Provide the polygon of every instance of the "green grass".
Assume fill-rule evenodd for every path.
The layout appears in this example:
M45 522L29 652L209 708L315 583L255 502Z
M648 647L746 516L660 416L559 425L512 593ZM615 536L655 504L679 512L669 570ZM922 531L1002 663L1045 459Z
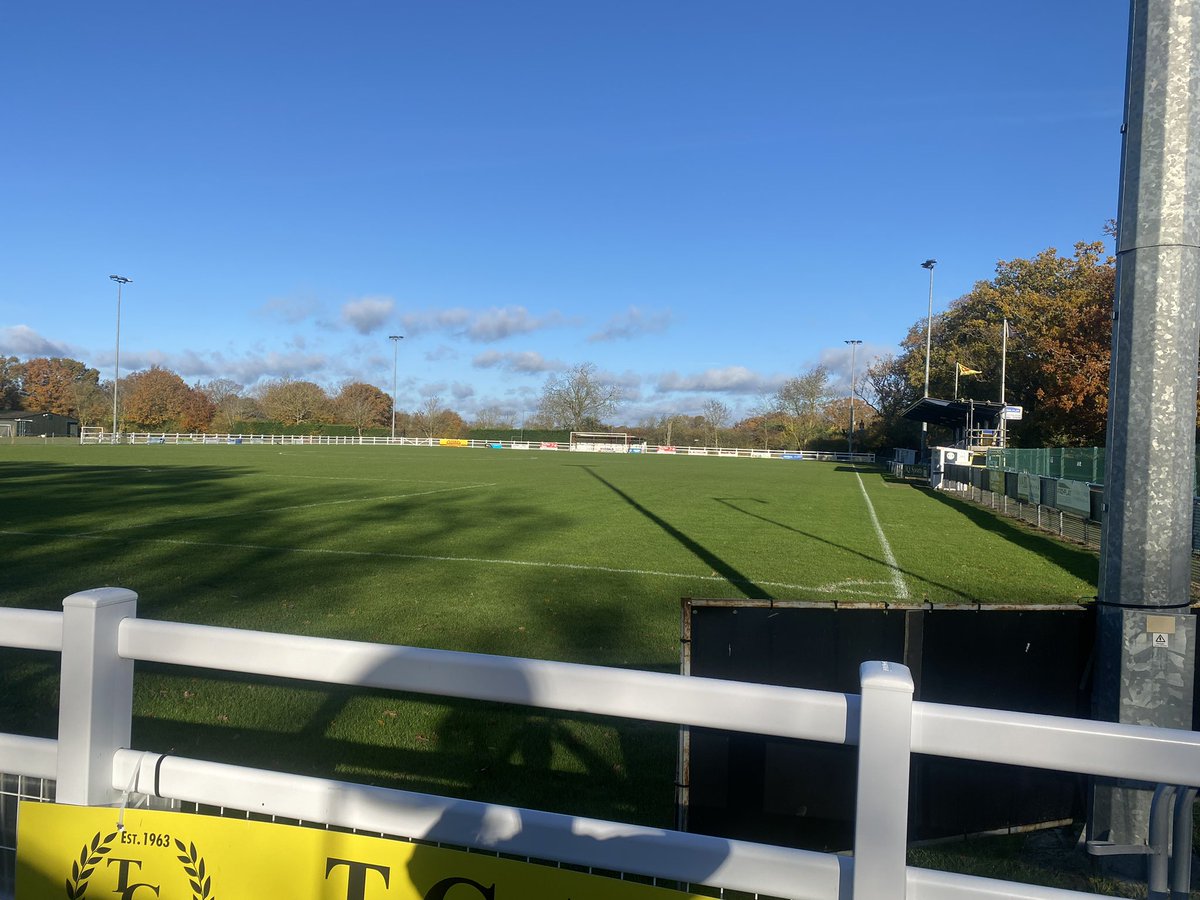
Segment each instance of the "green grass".
M1013 835L974 837L959 841L909 848L908 864L912 866L1115 897L1144 898L1147 893L1145 880L1104 874L1095 858L1090 857L1078 841L1081 827L1073 826ZM1189 896L1200 896L1194 891Z
M683 457L368 447L170 446L48 446L0 445L0 544L4 559L3 605L58 609L64 595L93 586L120 585L139 592L139 614L148 618L660 670L677 671L681 596L820 600L1045 603L1074 602L1094 595L1096 555L931 492L835 464ZM666 727L513 710L471 702L447 702L138 665L134 745L156 750L507 803L657 824L670 823L676 737ZM56 726L54 665L37 653L5 652L0 730L52 735ZM897 564L889 567L863 492L869 497Z

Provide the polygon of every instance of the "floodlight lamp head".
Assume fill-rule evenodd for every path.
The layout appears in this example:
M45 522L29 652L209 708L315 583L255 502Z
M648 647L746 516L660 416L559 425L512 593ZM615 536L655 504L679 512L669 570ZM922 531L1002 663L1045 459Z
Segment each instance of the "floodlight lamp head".
M119 275L114 274L109 276L110 280L112 280L121 284L126 284L131 283L132 279Z
M931 270L936 266L937 260L935 259L928 259L922 263L921 262L921 267Z
M404 339L404 335L389 335L390 340L396 341Z

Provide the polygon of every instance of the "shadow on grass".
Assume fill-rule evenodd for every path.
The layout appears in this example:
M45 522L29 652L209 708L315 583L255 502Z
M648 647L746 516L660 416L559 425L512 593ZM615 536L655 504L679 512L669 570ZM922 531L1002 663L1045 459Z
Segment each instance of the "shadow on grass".
M950 507L980 528L994 533L1016 546L1045 558L1080 580L1096 584L1099 572L1098 556L1095 552L1070 545L1049 536L1034 531L1033 527L956 497L951 494L921 485L911 485L915 489L921 490L937 502Z
M416 477L387 458L378 483L350 491L345 482L304 482L302 499L290 479L256 480L262 466L161 465L147 453L150 466L0 463L6 494L0 513L0 539L7 565L3 604L57 610L66 594L101 585L127 585L139 592L139 614L151 618L393 643L418 643L426 633L435 646L477 652L583 660L603 664L662 659L663 635L647 629L636 578L561 569L481 568L489 559L521 560L526 536L555 534L573 523L567 514L536 504L517 491L480 498L400 484ZM159 702L158 680L210 682L218 677L209 671L157 671L139 664L135 690L135 747L376 784L663 825L670 821L676 731L668 726L614 721L601 739L592 721L557 713L472 702L444 703L425 729L428 748L401 747L356 702L371 692L316 685L317 705L293 704L303 718L258 709L241 729L236 700L227 723L193 721L194 710ZM57 724L57 666L9 659L7 650L0 665L12 702L0 704L0 730L52 736ZM462 567L447 570L448 548L462 549ZM339 507L350 493L372 501ZM240 692L242 705L259 702ZM413 625L431 621L427 633Z
M647 508L623 490L607 480L588 465L578 465L586 472L609 489L638 512L660 528L673 539L707 565L711 570L744 590L750 599L773 599L771 594L720 557Z
M766 502L755 498L724 498L714 497L712 499L728 508L763 522L791 532L806 538L859 557L876 565L892 568L886 561L855 549L769 518L736 505L736 501L750 501L760 503ZM931 580L902 567L896 566L895 569L914 581L940 588L965 600L974 600L970 596L947 584Z

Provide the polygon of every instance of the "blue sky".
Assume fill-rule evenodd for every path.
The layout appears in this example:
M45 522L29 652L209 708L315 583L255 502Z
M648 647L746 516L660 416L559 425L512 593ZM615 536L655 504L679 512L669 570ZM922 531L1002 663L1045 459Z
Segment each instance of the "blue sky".
M226 377L247 385L285 374L328 386L358 378L392 391L392 334L400 333L398 406L411 409L433 394L465 415L492 404L529 416L549 372L588 361L627 387L622 422L664 412L695 413L716 397L742 415L783 380L823 362L840 382L849 379L848 339L863 340L858 363L894 349L927 308L928 279L919 262L936 257L935 312L994 273L995 262L1098 238L1116 209L1128 2L925 2L458 0L371 2L112 2L7 3L0 11L0 93L6 120L0 148L0 354L76 356L112 377L116 322L115 272L132 278L121 303L121 371L165 364L192 382Z

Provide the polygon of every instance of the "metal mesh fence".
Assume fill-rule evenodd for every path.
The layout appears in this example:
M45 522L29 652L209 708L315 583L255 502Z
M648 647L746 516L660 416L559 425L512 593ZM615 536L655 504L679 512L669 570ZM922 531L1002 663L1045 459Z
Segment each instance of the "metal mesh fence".
M0 773L0 900L13 900L15 894L16 838L18 807L19 801L54 802L55 784L54 780ZM726 900L785 900L762 894L754 894L680 882L529 857L511 855L436 842L430 842L358 829L347 829L352 833L501 858L680 891ZM136 794L139 805L205 815L243 819L327 830L345 830L328 824L249 812L231 808L150 798Z
M986 451L986 466L990 468L1086 482L1093 484L1103 484L1105 476L1106 450L1101 447L1084 448L993 448ZM1194 481L1194 489L1200 494L1200 454L1197 454Z
M677 881L566 863L546 859L508 854L433 841L426 841L360 829L345 829L355 834L410 843L538 865L574 872L604 877L726 900L787 900L764 894L750 893L694 884L684 884ZM185 803L180 806L182 812L251 820L327 830L345 830L323 823L292 819L230 808L191 803Z
M0 898L11 900L15 892L15 871L17 812L19 802L25 800L52 802L55 796L55 784L53 780L9 774L0 774Z
M1002 492L996 492L972 485L965 487L955 495L994 510L999 514L1019 519L1035 527L1099 550L1101 539L1101 527L1099 523L1057 508L1011 498ZM1191 559L1191 581L1194 586L1200 586L1200 554L1193 552Z

